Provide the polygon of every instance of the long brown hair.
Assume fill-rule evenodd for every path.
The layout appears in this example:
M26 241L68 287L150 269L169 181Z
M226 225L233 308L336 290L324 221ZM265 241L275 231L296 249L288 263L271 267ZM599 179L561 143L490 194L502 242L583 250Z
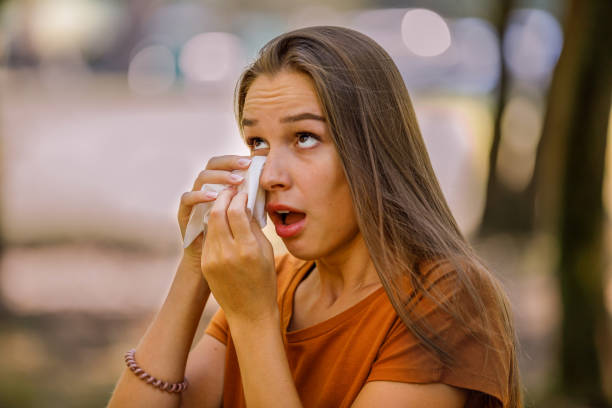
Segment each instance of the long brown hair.
M244 104L249 87L258 76L264 74L272 75L286 69L308 74L313 80L349 185L359 227L378 275L396 312L415 337L444 364L451 365L455 363L452 350L414 310L415 299L430 298L458 322L469 326L471 334L489 346L502 344L509 368L508 389L508 408L522 407L517 358L517 345L509 303L500 284L487 270L460 231L442 193L430 162L417 122L409 95L399 71L388 54L372 39L356 31L339 27L322 26L300 29L284 34L272 40L262 48L257 59L243 73L236 87L235 106L237 121L241 123ZM424 271L423 263L441 261L452 266L452 283L462 289L469 302L453 304L443 300L426 278L431 271ZM500 314L497 326L484 310L485 304ZM493 296L485 300L482 291L484 281ZM438 281L449 276L438 276Z

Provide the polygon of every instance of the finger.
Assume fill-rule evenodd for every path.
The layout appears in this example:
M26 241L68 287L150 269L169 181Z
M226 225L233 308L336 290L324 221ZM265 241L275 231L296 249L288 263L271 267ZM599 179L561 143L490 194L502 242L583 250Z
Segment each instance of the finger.
M251 245L255 243L251 228L246 206L248 197L246 193L240 192L235 195L230 203L227 211L228 221L234 239L241 244L246 245Z
M237 193L234 188L227 188L220 192L211 209L209 215L207 236L212 236L216 239L229 242L233 237L227 219L227 209L233 196Z
M197 191L201 190L204 184L227 184L236 185L241 183L244 179L244 177L238 174L235 174L230 171L222 170L211 170L207 169L199 173L193 185L192 191Z
M252 217L250 221L250 226L253 236L260 242L262 242L262 240L268 241L268 239L265 235L261 227L255 217Z
M183 207L191 207L199 203L208 202L213 201L218 195L218 193L213 191L192 191L184 193L181 197L180 205Z
M211 191L193 191L184 193L181 197L178 213L178 217L179 223L182 229L186 224L188 219L194 206L200 203L203 203L213 201L216 197L218 193Z
M245 169L249 167L251 159L247 156L229 155L223 156L216 156L210 159L207 164L206 169L221 170L225 170L230 171L236 169Z
M273 259L274 255L274 251L273 246L269 239L264 233L254 216L251 220L250 225L253 234L258 244L259 248L265 252L269 252L272 256Z

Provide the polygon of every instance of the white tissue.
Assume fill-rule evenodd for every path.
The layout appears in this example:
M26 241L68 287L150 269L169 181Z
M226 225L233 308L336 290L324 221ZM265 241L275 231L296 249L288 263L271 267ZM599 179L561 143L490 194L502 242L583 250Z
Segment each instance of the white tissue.
M247 206L251 211L252 215L257 221L261 228L265 227L266 223L265 200L265 190L259 186L259 180L263 166L266 160L266 156L252 156L250 166L246 171L242 170L236 170L232 172L241 175L246 179L238 186L238 192L247 192L248 197L247 202ZM197 204L193 208L186 228L183 247L187 248L202 232L204 240L206 237L207 227L210 211L213 205L214 201ZM219 192L231 185L223 184L204 184L201 189L203 191L212 191Z

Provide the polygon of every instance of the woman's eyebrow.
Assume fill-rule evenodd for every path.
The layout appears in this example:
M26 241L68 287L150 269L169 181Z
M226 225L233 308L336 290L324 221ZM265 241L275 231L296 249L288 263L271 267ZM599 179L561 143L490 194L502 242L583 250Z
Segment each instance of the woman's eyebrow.
M303 120L316 120L326 122L326 119L322 116L311 113L305 112L300 114L288 116L280 119L279 122L282 123L286 123L295 122ZM241 122L243 127L256 125L259 121L257 119L253 119L243 118Z
M304 120L316 120L324 122L326 121L324 117L311 113L302 113L296 115L284 117L285 118L281 118L279 122L282 123L294 122Z

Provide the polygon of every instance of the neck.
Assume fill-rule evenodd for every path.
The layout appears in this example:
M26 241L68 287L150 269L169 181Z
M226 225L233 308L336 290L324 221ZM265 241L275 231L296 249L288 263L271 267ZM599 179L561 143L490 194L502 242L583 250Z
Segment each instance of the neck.
M378 276L362 236L359 232L353 240L348 241L344 246L336 250L333 254L316 260L316 269L312 272L313 278L313 284L319 293L322 299L328 299L331 304L338 298L342 296L350 296L363 290L370 289L374 286L381 284Z

